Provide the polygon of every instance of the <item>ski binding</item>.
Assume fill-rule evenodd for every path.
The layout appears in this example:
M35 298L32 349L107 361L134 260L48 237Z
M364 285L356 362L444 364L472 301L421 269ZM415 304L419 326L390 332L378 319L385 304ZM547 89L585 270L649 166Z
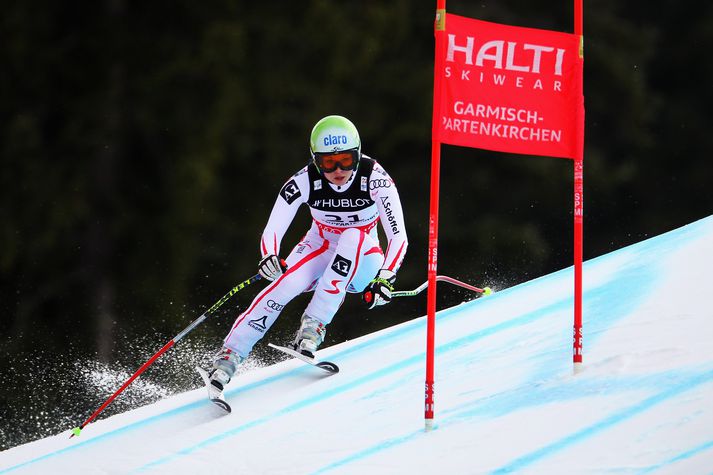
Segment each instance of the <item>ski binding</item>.
M227 413L231 412L231 407L226 401L222 392L217 388L211 384L208 372L202 368L198 367L195 368L203 380L207 390L208 394L209 400L219 407Z
M328 361L320 361L315 358L311 358L299 352L287 347L281 346L276 345L272 343L268 343L268 347L269 346L275 349L291 356L311 365L318 367L330 373L334 374L339 372L339 367L335 363Z

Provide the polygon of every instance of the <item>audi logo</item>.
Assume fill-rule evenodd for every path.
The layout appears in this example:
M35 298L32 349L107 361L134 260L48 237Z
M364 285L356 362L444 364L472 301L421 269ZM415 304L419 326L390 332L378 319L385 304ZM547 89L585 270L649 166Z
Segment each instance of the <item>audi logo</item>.
M269 300L268 300L266 305L270 308L276 311L281 311L283 310L285 305L281 304L278 303L271 299Z
M372 189L381 188L387 188L391 186L391 181L386 179L375 179L370 181L370 186Z

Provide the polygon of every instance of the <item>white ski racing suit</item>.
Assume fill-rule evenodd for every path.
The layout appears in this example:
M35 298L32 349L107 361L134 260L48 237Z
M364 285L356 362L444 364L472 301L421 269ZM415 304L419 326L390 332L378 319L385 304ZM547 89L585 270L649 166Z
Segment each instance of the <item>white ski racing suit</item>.
M299 171L286 182L280 191L260 241L261 256L280 255L281 241L302 204L308 204L312 217L312 226L286 259L287 270L258 294L246 311L239 315L223 344L245 358L276 320L283 309L293 298L304 292L315 291L304 313L328 325L343 302L347 293L361 293L381 269L397 272L404 258L408 243L400 198L394 182L385 170L374 160L363 154L358 167L346 184L339 186L331 183L319 173L315 165L311 163ZM385 254L379 244L377 225L380 220L388 243Z

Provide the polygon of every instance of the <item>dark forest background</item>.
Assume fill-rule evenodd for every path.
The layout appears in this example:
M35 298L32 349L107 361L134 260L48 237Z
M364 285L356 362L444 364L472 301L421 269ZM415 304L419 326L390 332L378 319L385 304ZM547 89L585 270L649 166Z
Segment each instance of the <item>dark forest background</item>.
M9 430L31 417L22 399L50 412L80 392L94 395L94 387L71 386L47 396L46 389L76 369L68 361L100 362L132 369L127 375L237 283L256 273L259 237L281 184L308 161L308 137L313 124L326 114L346 115L359 127L364 152L378 159L397 181L405 210L410 247L396 287L410 290L426 280L426 262L435 0L254 2L128 1L65 2L12 0L4 2L0 22L0 350L0 428L4 447L38 436ZM711 113L713 102L713 2L586 0L584 13L586 137L585 156L585 260L675 228L713 213L713 139ZM498 290L572 265L573 162L443 146L439 273ZM448 12L495 22L572 32L572 2L536 0L449 0ZM425 293L368 313L353 296L329 328L327 346L425 314ZM213 352L239 311L246 307L261 284L240 293L187 338L202 339ZM296 328L306 295L289 305L268 339L284 343ZM68 411L77 424L86 418L122 381L108 392ZM440 309L474 297L445 285L439 296ZM283 242L284 256L309 224L304 211ZM35 422L53 433L63 430L56 415ZM153 376L165 381L192 370L188 364ZM183 376L176 390L194 385L193 376Z

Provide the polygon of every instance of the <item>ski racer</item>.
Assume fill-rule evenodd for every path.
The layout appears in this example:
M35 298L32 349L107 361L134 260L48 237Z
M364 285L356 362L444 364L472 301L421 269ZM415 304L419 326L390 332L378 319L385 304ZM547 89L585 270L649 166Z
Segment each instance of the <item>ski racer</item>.
M345 117L333 115L322 118L314 127L310 137L311 162L288 179L281 188L260 241L261 259L258 264L259 274L270 283L255 298L245 312L240 314L224 340L222 349L215 355L210 376L210 383L220 392L234 375L238 366L247 358L253 347L266 333L288 303L302 292L314 292L303 314L292 348L311 358L324 339L326 330L348 293L360 293L369 309L389 303L396 275L404 258L408 243L400 198L393 180L381 165L361 152L361 142L356 126ZM282 239L302 204L308 205L312 218L312 226L285 259L280 258ZM379 244L376 226L380 220L387 242L385 254Z

